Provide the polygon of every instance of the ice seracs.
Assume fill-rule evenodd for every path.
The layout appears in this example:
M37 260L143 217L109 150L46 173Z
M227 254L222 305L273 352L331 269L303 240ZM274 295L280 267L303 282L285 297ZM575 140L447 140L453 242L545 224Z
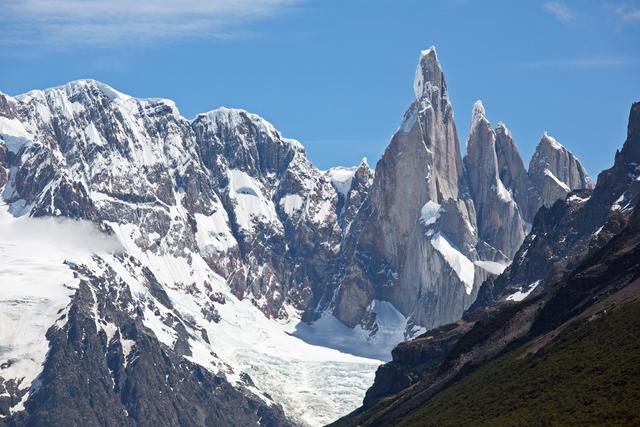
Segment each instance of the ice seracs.
M486 122L488 127L489 122L486 116L486 112L483 104L481 100L476 100L473 106L472 113L471 127L470 128L472 131L477 128L480 124L480 122Z
M420 212L420 221L426 226L431 225L436 223L439 218L441 214L441 205L431 200L424 204Z

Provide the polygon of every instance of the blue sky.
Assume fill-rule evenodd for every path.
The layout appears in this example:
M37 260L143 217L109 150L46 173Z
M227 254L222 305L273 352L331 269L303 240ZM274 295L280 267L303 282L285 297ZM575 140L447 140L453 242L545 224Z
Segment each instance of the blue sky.
M545 129L580 157L592 176L609 165L626 136L626 123L631 102L640 99L640 1L623 0L606 2L585 0L552 2L532 1L406 0L149 0L0 0L0 91L14 95L32 89L58 85L79 78L96 78L134 96L172 98L186 118L219 106L241 107L264 116L287 136L301 140L313 162L320 167L355 164L365 155L372 163L379 158L412 99L412 81L420 50L435 44L446 75L461 143L464 150L473 101L483 99L491 123L505 122L516 138L526 163Z

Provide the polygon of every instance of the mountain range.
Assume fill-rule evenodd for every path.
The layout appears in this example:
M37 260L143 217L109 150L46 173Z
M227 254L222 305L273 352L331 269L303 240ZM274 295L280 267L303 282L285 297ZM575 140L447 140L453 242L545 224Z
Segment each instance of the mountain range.
M638 406L638 328L640 262L638 249L640 217L635 209L638 203L640 148L640 103L634 103L630 113L627 139L622 149L616 153L614 165L600 174L593 190L574 191L548 208L542 207L535 217L532 229L510 267L500 276L483 284L479 298L461 320L432 330L395 348L392 361L378 368L374 385L368 390L363 406L333 425L386 425L539 425L635 425L640 417ZM532 285L512 293L523 277L538 278Z
M636 219L633 213L638 197L640 107L634 103L629 122L629 135L612 168L600 174L595 186L575 156L545 131L527 168L505 123L492 126L482 102L476 101L463 155L442 69L434 47L420 53L413 86L415 96L374 171L364 159L359 166L320 170L310 162L301 143L285 137L266 120L244 110L219 108L187 120L171 100L134 98L92 79L16 96L0 95L0 228L2 232L0 278L0 425L126 425L322 425L356 409L338 423L384 425L401 420L432 418L430 405L461 378L471 378L519 349L535 352L589 315L598 318L611 301L627 301L633 289Z

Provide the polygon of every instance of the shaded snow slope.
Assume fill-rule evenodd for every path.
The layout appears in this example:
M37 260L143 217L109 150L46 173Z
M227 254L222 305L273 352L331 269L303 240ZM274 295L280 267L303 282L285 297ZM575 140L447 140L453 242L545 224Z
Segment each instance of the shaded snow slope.
M46 331L62 317L80 281L69 267L77 263L90 263L92 252L104 253L120 249L118 242L99 233L94 225L90 222L48 218L41 219L25 218L15 218L7 212L7 205L1 204L0 210L0 376L6 380L14 379L19 384L17 389L23 390L29 388L40 372L48 350L48 343L45 337ZM23 409L21 401L13 410Z

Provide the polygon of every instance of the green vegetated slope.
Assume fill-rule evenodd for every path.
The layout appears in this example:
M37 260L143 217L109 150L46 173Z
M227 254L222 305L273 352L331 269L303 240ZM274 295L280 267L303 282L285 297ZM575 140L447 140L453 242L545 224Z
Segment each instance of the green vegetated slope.
M514 350L485 365L435 396L427 403L397 421L398 426L547 426L640 425L640 301L636 300L601 313L593 320L580 322L570 326L551 342L534 354L523 357L523 349Z

